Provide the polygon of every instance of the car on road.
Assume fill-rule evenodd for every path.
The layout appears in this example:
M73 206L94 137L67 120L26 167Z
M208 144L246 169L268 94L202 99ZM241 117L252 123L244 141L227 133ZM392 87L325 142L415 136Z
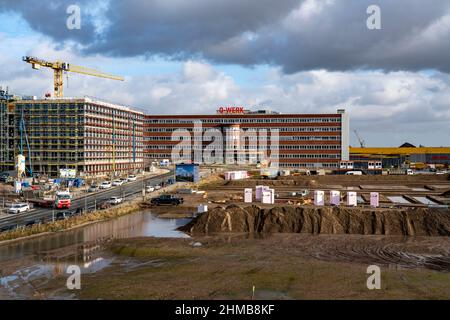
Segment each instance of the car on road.
M137 179L138 178L134 175L130 175L127 177L127 181L131 182L132 181L136 181Z
M99 187L101 189L108 189L112 187L112 185L110 181L104 181L104 183L103 181Z
M124 181L123 181L119 179L117 180L115 180L112 182L112 186L119 186L123 185Z
M162 195L151 199L151 204L156 205L168 204L169 205L179 205L183 203L184 202L183 198L179 198L172 195Z
M30 227L36 224L38 224L41 222L38 220L30 220L32 221L27 221L24 226L26 227Z
M8 225L10 226L5 226L0 229L0 232L4 232L16 229L17 227L17 225Z
M149 185L150 186L147 186L145 190L146 190L147 193L150 193L156 190L155 189L154 187Z
M123 201L123 199L119 197L111 197L108 201L108 203L112 205L116 205L122 203Z
M10 176L10 174L6 172L2 172L1 174L0 172L0 182L7 182Z
M17 204L13 204L8 210L8 213L12 214L16 214L26 212L30 210L31 209L29 205L30 204L24 203L15 203Z
M87 191L90 192L95 192L99 190L99 186L98 186L94 184L90 186Z
M57 221L62 220L64 220L70 217L71 215L72 217L72 212L68 211L65 211L61 212L57 212L55 216L55 220Z

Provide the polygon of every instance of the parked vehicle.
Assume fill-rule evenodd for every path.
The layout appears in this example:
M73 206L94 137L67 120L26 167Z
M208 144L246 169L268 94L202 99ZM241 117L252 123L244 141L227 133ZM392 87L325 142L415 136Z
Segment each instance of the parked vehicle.
M407 175L414 175L415 174L413 170L411 169L407 169L406 172Z
M170 165L170 160L168 159L164 159L160 161L160 166L162 167L166 167Z
M25 203L16 203L18 204L14 204L8 209L8 213L12 214L16 214L26 212L30 210L30 208L29 204Z
M146 190L147 194L148 193L155 191L155 188L152 186L147 186L145 190Z
M108 201L108 203L112 205L116 205L122 203L123 201L123 199L119 197L111 197Z
M164 204L173 205L178 205L183 203L184 202L183 198L179 198L172 195L161 195L161 196L151 199L151 204L158 205Z
M160 185L155 185L154 188L154 190L158 190L162 188L161 187Z
M134 175L129 175L127 179L127 181L131 182L132 181L136 181L137 179L138 178Z
M344 174L348 175L361 175L363 174L362 171L349 171Z
M99 187L101 189L108 189L112 187L112 185L110 181L104 181L104 183L103 181Z
M298 192L297 191L297 195L299 195L303 197L307 196L309 194L309 190L305 189L303 190L302 190Z
M112 182L112 186L119 186L123 185L124 181L120 180L115 180Z

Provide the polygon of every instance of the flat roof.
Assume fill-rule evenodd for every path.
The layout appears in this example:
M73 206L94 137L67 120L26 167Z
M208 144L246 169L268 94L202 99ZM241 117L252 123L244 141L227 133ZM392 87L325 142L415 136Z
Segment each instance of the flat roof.
M141 114L145 114L141 111L139 111L129 107L117 104L106 102L98 99L87 97L82 98L66 97L56 98L34 99L27 99L25 100L23 99L12 101L17 104L41 103L45 103L49 104L54 103L89 103L110 108L116 109L118 110L131 112Z
M403 148L397 147L372 147L362 148L350 147L350 154L361 154L366 155L370 154L375 155L398 155L421 154L450 154L450 147L417 147L413 148L407 147Z
M245 117L252 118L275 118L298 117L304 117L309 118L322 117L326 118L327 117L336 117L336 118L342 115L337 113L324 114L326 113L316 114L261 114L255 113L253 114L225 114L203 115L156 115L146 114L144 118L160 119L164 119L168 118L173 119L185 119L208 118L212 119L217 118L241 118Z

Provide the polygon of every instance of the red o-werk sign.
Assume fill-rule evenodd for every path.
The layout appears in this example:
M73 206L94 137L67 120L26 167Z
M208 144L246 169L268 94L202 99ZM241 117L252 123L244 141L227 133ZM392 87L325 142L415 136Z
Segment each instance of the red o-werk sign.
M219 107L218 112L218 113L223 114L242 114L246 111L244 111L244 107L239 106L233 107L229 106L231 107Z

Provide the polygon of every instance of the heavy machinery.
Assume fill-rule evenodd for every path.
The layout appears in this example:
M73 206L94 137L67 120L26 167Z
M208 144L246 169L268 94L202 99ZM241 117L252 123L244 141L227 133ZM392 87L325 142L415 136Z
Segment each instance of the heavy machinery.
M54 70L54 97L59 98L63 98L63 78L64 72L71 72L110 79L120 81L124 81L123 77L112 75L113 74L104 73L94 69L83 67L78 66L64 62L59 61L53 62L46 61L35 57L26 56L23 57L23 61L31 64L33 69L39 70L42 67L50 68Z

